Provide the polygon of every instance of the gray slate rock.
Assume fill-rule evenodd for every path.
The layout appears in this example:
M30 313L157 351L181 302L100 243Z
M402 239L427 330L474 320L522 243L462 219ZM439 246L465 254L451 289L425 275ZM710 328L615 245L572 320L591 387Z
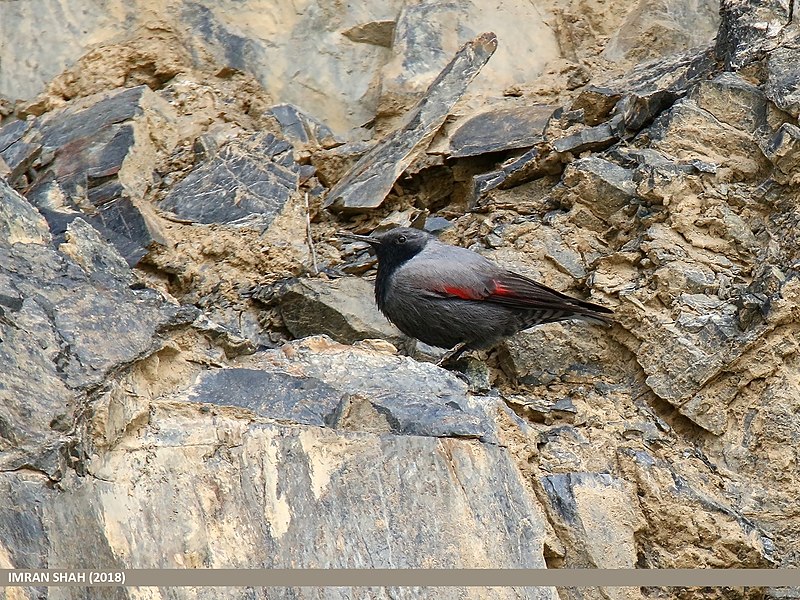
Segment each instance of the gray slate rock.
M774 42L767 33L781 29L786 23L788 17L785 4L779 0L721 0L719 10L721 21L714 48L715 56L723 65L725 71L737 71L746 65L760 59L769 51L773 50Z
M284 372L239 368L213 370L202 372L193 386L185 392L189 401L224 406L236 406L250 410L259 416L309 425L332 427L337 424L346 396L335 388L314 377L300 377Z
M285 325L292 335L299 338L311 335L325 334L342 343L350 343L369 338L383 338L397 345L407 345L409 340L380 313L374 301L374 284L359 277L349 277L332 280L310 279L295 279L283 286L279 293L280 312Z
M18 121L13 121L0 128L0 154L16 142L19 141L32 125L32 121L24 120L16 120Z
M717 68L713 52L709 49L701 49L670 57L663 58L639 65L623 78L608 82L595 89L599 92L605 91L611 98L618 95L622 96L621 100L616 104L612 115L622 115L626 130L637 132L689 91L697 82L709 77Z
M46 489L41 476L36 476L29 473L0 473L0 496L6 500L0 504L0 537L3 541L3 547L12 568L29 569L46 568L49 545L45 532L45 525L42 520L40 509L44 501L53 495L53 491Z
M481 113L465 121L450 137L449 154L453 158L472 156L514 149L531 147L543 141L545 128L558 107L545 105L531 105L493 110Z
M479 204L482 196L493 189L508 189L542 176L561 172L563 165L557 154L544 151L538 147L534 147L517 156L512 157L503 162L498 169L489 172L476 175L472 178L466 196L467 204L470 210Z
M56 149L81 139L91 138L99 131L104 131L114 125L123 123L142 113L139 103L144 93L148 88L144 85L113 92L97 102L90 107L75 111L68 109L53 116L49 116L37 124L41 134L41 139L43 146Z
M554 140L551 144L554 150L561 153L570 152L576 154L587 151L598 151L606 148L618 141L619 137L610 123L603 123L593 127L583 128L577 133Z
M4 150L0 152L0 157L8 167L9 171L8 180L14 182L30 168L41 153L42 149L41 144L35 143L28 143L20 140L13 143Z
M767 79L764 87L767 97L778 107L790 114L796 119L800 116L800 41L795 40L769 52L766 59Z
M41 471L56 480L64 474L69 448L75 444L70 432L74 421L74 412L86 391L100 384L113 371L157 349L160 343L159 332L178 324L178 307L166 303L160 295L149 289L133 290L122 258L90 228L78 220L69 229L69 241L57 251L49 247L43 219L14 192L0 182L0 206L17 206L20 210L13 217L10 237L0 235L0 390L0 470L12 470L25 467ZM0 213L0 226L9 219Z
M267 228L298 188L299 166L294 161L291 144L268 133L259 133L242 140L234 140L225 145L211 160L198 166L173 188L160 204L159 209L170 211L181 218L204 224L217 223L235 224L240 221Z
M315 144L327 148L338 146L343 144L326 125L306 114L296 106L289 104L279 104L270 108L266 114L274 117L280 125L282 133L286 138L302 144Z
M443 123L452 106L464 93L468 85L492 55L497 47L497 40L494 34L486 33L465 45L435 79L421 99L409 113L406 125L386 137L360 159L346 176L330 190L323 205L329 209L357 211L373 208L381 205L397 178L412 162L417 151L421 150Z
M765 151L765 155L776 167L775 179L780 183L788 183L790 179L800 173L800 127L789 123L784 123L770 141Z
M145 85L83 99L32 121L12 123L0 130L0 142L14 140L5 152L11 153L12 180L33 166L35 173L26 190L26 197L41 210L52 230L56 244L61 242L67 225L88 206L94 207L84 213L85 220L97 228L105 238L113 244L131 266L137 264L153 244L163 242L157 229L148 222L131 200L131 190L126 190L117 175L135 144L137 134L133 122L145 112L144 105L153 94Z
M242 361L242 367L284 371L322 381L350 397L337 424L339 428L360 431L381 431L405 435L476 438L496 443L495 427L489 413L495 401L469 397L466 384L450 372L429 363L421 363L409 358L336 344L323 335L287 343L281 350L257 354Z

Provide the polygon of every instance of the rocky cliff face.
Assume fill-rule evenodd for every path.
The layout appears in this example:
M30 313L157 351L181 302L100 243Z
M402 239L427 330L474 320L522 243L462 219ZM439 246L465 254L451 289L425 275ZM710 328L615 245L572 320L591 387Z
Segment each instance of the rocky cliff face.
M72 567L797 567L800 556L798 437L800 430L800 246L798 242L800 171L800 31L781 1L668 1L610 5L592 0L486 3L387 2L374 6L243 2L104 3L103 11L68 1L0 4L2 122L0 140L0 567ZM434 366L436 350L415 345L387 323L371 303L372 257L333 236L341 228L363 233L399 225L424 227L554 287L614 308L617 322L610 330L577 323L542 325L460 363L461 376ZM316 589L270 591L286 598L490 597L575 598L706 597L708 589ZM715 589L719 597L788 598L787 589ZM105 597L111 590L51 589L49 597ZM258 590L202 590L203 597L257 597ZM164 597L195 597L200 590L161 590ZM39 598L46 590L26 589L14 597ZM114 597L150 594L129 588Z

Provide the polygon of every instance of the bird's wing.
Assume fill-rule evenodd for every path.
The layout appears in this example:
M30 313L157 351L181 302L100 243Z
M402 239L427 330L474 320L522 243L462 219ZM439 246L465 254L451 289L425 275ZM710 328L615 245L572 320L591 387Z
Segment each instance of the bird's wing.
M510 271L467 249L440 244L433 242L420 256L409 263L408 267L401 269L410 280L414 289L424 289L433 295L498 304L514 308L548 311L566 314L583 315L605 321L614 312L607 308L582 300L568 296L522 275Z
M602 319L602 315L612 314L611 309L582 300L568 296L526 277L513 272L498 270L477 281L473 280L460 284L451 281L441 283L434 291L447 296L470 300L489 302L514 308L563 311L579 314L595 315Z

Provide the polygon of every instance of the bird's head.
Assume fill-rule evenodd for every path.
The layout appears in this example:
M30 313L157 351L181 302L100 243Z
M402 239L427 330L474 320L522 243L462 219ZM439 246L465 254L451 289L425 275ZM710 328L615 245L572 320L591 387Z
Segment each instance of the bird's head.
M417 229L402 227L393 229L379 235L366 236L344 233L339 234L339 236L367 243L372 247L376 254L381 267L392 269L409 260L421 252L433 237L428 233Z

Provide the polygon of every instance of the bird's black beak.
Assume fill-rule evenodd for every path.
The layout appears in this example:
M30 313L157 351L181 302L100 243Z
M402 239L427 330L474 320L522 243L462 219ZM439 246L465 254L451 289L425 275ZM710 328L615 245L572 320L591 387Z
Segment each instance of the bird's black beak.
M349 239L366 243L373 247L379 244L379 240L371 236L367 236L349 233L350 232L337 232L337 237Z

